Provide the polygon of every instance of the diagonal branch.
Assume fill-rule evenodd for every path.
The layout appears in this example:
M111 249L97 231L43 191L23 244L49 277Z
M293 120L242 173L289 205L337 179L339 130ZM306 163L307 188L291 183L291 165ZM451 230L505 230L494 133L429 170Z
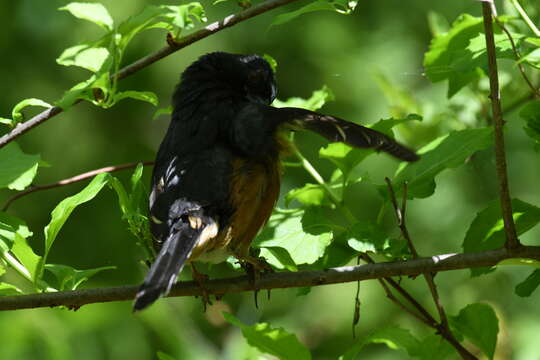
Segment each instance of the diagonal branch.
M176 41L169 41L167 46L159 50L152 54L148 55L121 69L117 74L113 75L117 79L121 79L131 75L161 59L179 50L222 30L278 7L291 3L298 0L268 0L260 4L256 5L236 14L230 15ZM9 133L0 138L0 148L22 135L34 127L39 125L62 112L63 109L55 106L44 111L25 122L19 124Z
M53 183L41 185L36 185L16 194L7 200L0 211L6 211L8 208L14 201L31 193L44 190L63 186L82 181L104 172L114 172L127 169L136 167L140 163L144 166L152 165L155 163L152 161L147 161L143 162L136 162L125 164L105 167L98 169L93 170Z
M503 130L504 122L502 115L496 58L493 28L492 15L493 0L482 2L483 16L488 61L490 88L490 95L494 124L496 170L499 183L499 193L506 236L506 247L509 249L516 249L521 245L517 236L513 217L508 180L506 159Z
M205 283L205 291L210 294L219 295L264 289L315 286L401 276L417 275L428 272L435 272L480 267L493 266L503 260L511 258L526 258L540 260L540 246L523 246L511 251L505 248L476 253L445 254L405 261L368 264L356 266L348 266L317 271L289 272L272 273L263 275L257 281L255 285L248 276L210 280ZM10 310L42 307L65 306L76 309L86 304L117 301L127 301L133 299L139 286L124 286L122 287L101 288L14 296L0 296L0 310ZM201 289L197 282L191 281L177 283L171 292L170 296L201 296Z

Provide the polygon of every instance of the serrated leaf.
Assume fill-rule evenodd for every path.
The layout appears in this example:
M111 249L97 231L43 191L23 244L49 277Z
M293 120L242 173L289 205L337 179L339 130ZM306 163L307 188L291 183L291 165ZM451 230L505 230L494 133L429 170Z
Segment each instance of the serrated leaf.
M74 290L78 288L82 283L86 281L91 277L100 272L106 270L112 270L116 268L115 266L107 266L96 268L84 270L78 270L70 266L57 264L47 264L43 267L48 271L51 272L55 277L58 283L57 289L61 291Z
M354 360L358 359L358 354L365 345L372 343L382 343L394 350L404 350L411 356L419 352L420 341L411 334L409 330L404 329L397 326L390 326L377 331L376 331L351 347L346 353L339 358L341 360Z
M535 148L537 152L540 152L540 100L536 100L528 103L522 108L519 114L526 122L524 129L526 133L535 143Z
M152 92L146 91L126 91L115 94L114 98L114 102L118 102L126 98L130 98L150 103L155 106L159 105L158 104L158 99L156 94Z
M286 216L282 214L276 214L272 216L264 229L259 235L255 241L255 247L260 248L282 248L286 250L296 265L305 264L312 264L324 254L325 250L332 240L332 235L329 231L318 235L314 235L306 233L302 230L301 218L302 212L291 216ZM279 268L283 268L290 264L276 263L271 263L276 259L266 259L273 265Z
M487 59L483 29L483 19L462 13L452 25L450 30L436 36L431 43L429 49L424 58L424 66L427 77L433 82L449 80L448 95L449 99L464 86L479 79L482 75L482 71L487 71ZM495 41L497 58L513 58L510 40L495 26ZM513 34L513 38L518 41L525 36L519 34Z
M472 343L479 347L488 358L493 359L497 341L497 337L499 329L497 316L494 311L489 305L477 303L475 304L470 304L460 311L458 315L450 317L450 322L453 329L457 330L460 334L464 336Z
M59 8L59 10L64 10L70 12L74 16L80 19L87 20L94 23L108 31L113 29L113 20L106 8L102 4L98 3L88 3L72 2L63 7Z
M310 97L306 99L297 97L290 98L285 101L281 101L277 99L271 105L278 108L285 107L296 107L305 109L315 111L321 108L326 102L331 101L335 99L334 95L330 89L325 84L321 89L314 91Z
M408 185L408 196L410 199L415 198L424 198L432 195L435 189L435 177L442 171L448 168L454 168L464 163L466 159L478 151L489 147L492 143L492 128L478 128L455 131L436 139L418 151L421 156L420 160L414 163L409 163L402 166L398 169L395 177L392 181L394 189L398 198L402 190L403 185L406 181ZM381 186L379 189L384 193L388 192L386 186Z
M43 258L43 264L42 262L37 276L41 276L43 269L43 265L59 232L75 208L80 205L93 199L106 184L110 180L110 175L107 173L103 173L98 175L81 191L77 194L69 197L60 202L51 213L51 220L44 230L45 236L45 246Z
M250 326L245 324L229 313L223 312L224 318L230 323L240 328L244 337L250 345L255 347L262 352L275 356L280 359L308 360L312 358L310 352L304 345L300 343L295 335L288 332L282 328L273 328L267 323L260 323Z
M515 291L516 294L521 297L528 297L537 289L540 284L540 269L536 269L522 282L516 286Z
M103 47L92 47L92 45L86 44L81 45L77 45L64 50L60 56L56 60L57 63L64 66L76 66L84 68L93 72L99 71L109 56L109 50Z
M21 101L17 104L14 107L12 111L12 118L14 122L19 122L23 120L23 116L21 112L25 107L32 106L42 107L46 108L50 108L53 106L42 100L34 98L29 98Z
M291 190L285 195L284 202L287 208L293 200L295 200L306 206L319 206L325 204L330 204L329 200L326 198L326 194L324 190L321 185L308 183L301 188L296 188Z
M499 200L494 200L484 209L478 213L467 231L462 245L465 252L479 252L499 248L504 245L505 240L504 225ZM512 202L513 216L518 236L529 230L540 222L540 208L514 198ZM477 276L491 271L494 269L486 268L476 268L471 270L472 276Z
M22 152L18 144L14 142L12 142L0 149L0 171L0 188L8 188L14 190L23 190L31 184L37 172L40 160L40 155L29 155Z

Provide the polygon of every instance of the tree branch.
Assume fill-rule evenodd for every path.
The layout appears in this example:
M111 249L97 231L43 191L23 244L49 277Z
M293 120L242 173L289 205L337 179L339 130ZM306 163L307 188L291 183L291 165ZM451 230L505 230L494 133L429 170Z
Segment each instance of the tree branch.
M140 163L144 166L153 165L155 161L146 161L144 162L136 162L125 164L105 167L89 171L54 183L42 185L35 185L31 187L24 191L18 193L13 196L7 200L2 208L2 211L6 211L8 208L14 201L31 193L48 189L53 188L59 187L82 181L104 172L114 172L127 169L136 167Z
M117 74L113 75L117 79L121 79L131 75L161 59L177 51L209 36L222 30L278 7L291 3L298 0L269 0L257 5L256 5L236 14L230 15L178 40L168 42L169 45L155 52L136 61L120 70ZM63 109L55 106L44 111L25 122L19 124L9 133L0 138L0 148L1 148L36 126L61 113Z
M508 181L506 158L503 131L504 121L502 115L496 58L492 18L492 11L493 1L482 1L483 19L488 59L489 76L490 84L490 97L494 122L495 152L497 176L499 181L499 193L506 237L506 247L509 249L517 249L520 245L514 223Z
M503 260L511 258L526 258L540 261L540 246L523 246L511 251L505 248L477 253L451 254L445 254L405 261L368 264L356 266L348 266L317 271L289 272L272 273L263 275L257 281L255 287L251 278L244 276L211 280L205 283L205 290L210 294L220 295L262 289L286 288L324 285L374 279L379 279L385 277L417 275L428 272L434 272L481 267L493 266ZM88 289L82 290L0 297L0 310L10 310L43 307L65 306L76 309L83 305L94 303L132 300L139 286L124 286L119 287ZM169 296L175 297L182 296L200 296L202 292L197 282L178 282L173 288Z

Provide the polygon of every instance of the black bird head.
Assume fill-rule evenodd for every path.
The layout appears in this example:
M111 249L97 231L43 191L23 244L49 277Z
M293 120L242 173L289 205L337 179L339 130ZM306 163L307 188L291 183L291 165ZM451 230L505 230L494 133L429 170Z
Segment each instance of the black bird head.
M211 91L218 93L221 91L231 91L235 94L250 102L258 103L268 105L272 103L276 96L276 85L273 72L268 62L263 58L257 55L249 55L233 54L221 52L215 52L204 55L186 69L182 76L182 80L179 90L183 88L189 89L192 93L194 89L200 89L201 94Z

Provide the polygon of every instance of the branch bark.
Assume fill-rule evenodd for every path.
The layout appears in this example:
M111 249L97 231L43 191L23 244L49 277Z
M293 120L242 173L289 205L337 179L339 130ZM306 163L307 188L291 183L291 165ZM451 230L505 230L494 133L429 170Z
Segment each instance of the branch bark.
M112 76L119 80L131 75L161 59L179 50L222 30L261 14L276 8L299 0L269 0L257 5L256 5L236 14L230 15L203 28L175 42L168 42L169 45L151 54L144 57L125 67ZM9 133L0 138L0 149L28 131L64 111L62 108L56 106L42 112L25 122L19 124Z
M508 180L504 138L503 130L504 122L502 114L496 57L492 18L493 14L491 9L495 6L492 1L482 1L483 19L488 59L488 63L490 87L490 95L494 124L496 170L499 183L499 193L503 219L506 236L506 247L509 249L515 249L519 247L520 243L518 239L513 218Z
M480 267L493 266L503 260L511 258L526 258L540 261L540 246L523 246L511 251L505 248L477 253L451 254L438 255L406 261L370 264L333 268L320 271L282 272L263 275L256 283L256 289L270 289L326 285L397 276L419 275L428 272L435 272ZM75 309L87 304L106 302L132 300L139 286L124 286L118 287L89 289L25 295L9 296L0 296L0 310L11 310L44 307L64 306ZM209 280L205 285L205 290L210 294L221 295L255 290L252 280L246 276ZM173 288L169 296L173 297L184 296L199 296L203 294L197 282L178 282Z

